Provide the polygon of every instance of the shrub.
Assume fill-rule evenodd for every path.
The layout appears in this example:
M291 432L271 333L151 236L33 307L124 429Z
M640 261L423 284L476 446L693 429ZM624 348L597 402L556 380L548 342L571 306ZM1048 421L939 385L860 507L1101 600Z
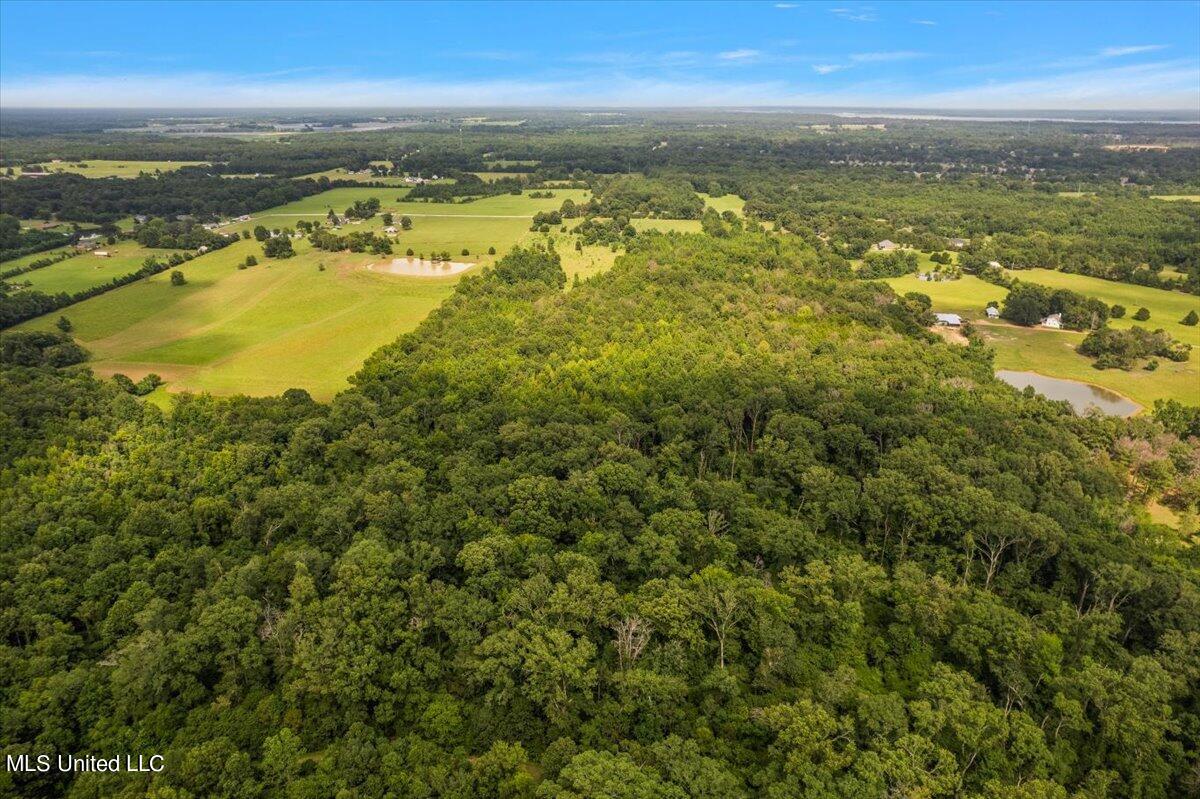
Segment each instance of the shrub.
M183 273L179 270L172 270L170 277L171 286L181 286L186 284L186 279Z
M1195 309L1189 311L1187 315L1181 320L1181 324L1188 326L1196 326L1200 320L1200 316Z
M1132 318L1138 321L1145 321L1150 319L1150 313L1148 309L1144 307L1140 307Z

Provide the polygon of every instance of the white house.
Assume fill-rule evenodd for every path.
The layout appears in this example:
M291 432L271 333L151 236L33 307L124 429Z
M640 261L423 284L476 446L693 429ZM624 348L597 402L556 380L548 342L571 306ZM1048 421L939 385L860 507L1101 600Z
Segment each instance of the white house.
M939 325L955 327L961 326L962 320L958 314L948 313L934 313L936 325Z
M961 249L969 243L968 240L961 238L949 238L948 241L948 245L953 248L957 249Z
M388 234L395 234L398 230L393 226L388 226L384 228L384 232Z
M1057 329L1062 329L1062 313L1056 313L1048 316L1040 322L1042 327Z
M985 309L986 316L990 319L994 319L999 318L1000 312L998 308L994 306L990 306Z
M92 254L97 257L105 258L109 257L109 252L101 250L93 250Z
M202 245L196 249L201 254L207 253L209 249L207 245Z
M877 251L890 251L896 249L898 245L889 240L885 239L875 244L873 248Z
M1001 264L997 261L993 260L988 262L988 266L996 268L1001 268Z

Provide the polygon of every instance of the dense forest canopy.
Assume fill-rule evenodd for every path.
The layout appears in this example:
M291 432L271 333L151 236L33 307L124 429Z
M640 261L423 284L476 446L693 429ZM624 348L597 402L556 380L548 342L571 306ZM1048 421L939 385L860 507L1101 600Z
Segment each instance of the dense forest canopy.
M272 399L182 397L167 414L76 366L56 367L42 354L63 339L16 343L0 376L1 602L0 729L6 754L102 750L113 745L165 754L169 767L160 775L1 775L3 789L17 796L292 797L980 797L1163 799L1200 791L1200 552L1138 509L1149 481L1197 479L1196 420L1175 406L1156 419L1087 418L994 381L986 348L942 346L923 330L923 309L877 283L853 280L801 238L736 227L721 235L637 235L613 270L563 293L565 276L554 251L520 248L459 288L419 329L375 353L347 391L325 406L294 390Z

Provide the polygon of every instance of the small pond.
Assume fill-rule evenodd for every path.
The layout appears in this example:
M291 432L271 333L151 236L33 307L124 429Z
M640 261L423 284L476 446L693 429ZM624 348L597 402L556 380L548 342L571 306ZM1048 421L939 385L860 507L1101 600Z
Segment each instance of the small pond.
M1083 414L1091 407L1099 408L1104 414L1125 417L1129 416L1140 410L1141 406L1118 393L1093 385L1071 380L1049 377L1031 372L1003 370L996 370L996 377L1018 389L1031 387L1039 394L1049 399L1069 402L1077 413Z
M410 276L437 277L455 275L470 268L475 265L470 263L447 261L434 261L410 257L394 258L390 263L372 264L368 268L373 271Z

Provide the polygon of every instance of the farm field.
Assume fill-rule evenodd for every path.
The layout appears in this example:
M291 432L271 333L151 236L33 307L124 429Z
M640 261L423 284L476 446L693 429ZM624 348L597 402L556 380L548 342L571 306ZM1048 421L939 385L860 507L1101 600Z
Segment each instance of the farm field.
M16 268L22 268L35 261L57 256L72 249L68 244L63 246L30 254L0 262L0 272L6 271Z
M85 252L51 265L25 273L11 280L16 283L28 283L30 288L47 294L72 293L106 283L113 279L137 271L148 257L156 257L165 260L173 250L145 248L133 241L120 241L114 245L104 245L98 250L110 253L108 258L96 256L94 252Z
M1156 199L1160 200L1169 201L1200 202L1200 194L1196 194L1192 195L1152 195L1152 199Z
M296 241L297 257L280 261L262 257L261 244L251 238L182 265L188 284L172 287L165 273L65 308L79 341L93 353L92 367L100 374L124 373L135 379L154 371L167 381L164 392L201 391L223 394L271 395L296 386L320 399L327 399L347 386L346 380L372 351L414 327L449 294L458 277L434 278L397 276L366 271L365 266L390 256L315 251L306 242ZM589 193L581 189L559 189L551 199L503 194L467 203L422 203L403 200L408 189L338 188L266 211L245 222L225 226L224 231L293 227L299 219L324 217L331 207L340 213L356 201L378 196L384 212L410 216L414 226L394 239L395 255L450 252L452 257L482 266L491 264L515 245L550 240L561 255L570 286L610 268L617 256L608 246L588 246L577 252L574 235L557 230L545 235L528 230L534 212L557 209L566 198L584 203ZM109 248L116 256L107 260L84 254L36 272L45 290L76 290L95 282L99 271L107 282L120 264L123 274L137 268L147 256L167 254L125 242ZM637 229L699 231L699 220L634 219ZM379 215L342 230L381 232L384 223ZM57 318L57 312L27 323L24 327L47 329ZM253 253L260 264L241 271L235 266ZM725 197L723 210L741 207Z
M373 350L411 329L449 294L457 278L409 278L372 273L361 268L380 256L316 252L299 242L297 257L280 261L262 258L260 245L251 239L196 259L181 267L188 281L186 286L172 286L164 273L64 309L75 327L75 337L94 354L90 366L102 376L122 372L136 379L153 371L168 381L167 391L209 391L215 393L277 394L291 387L301 387L324 400L347 386L346 379ZM46 315L22 327L48 330L57 315ZM251 253L261 260L258 266L239 271L235 265Z
M337 168L320 172L305 174L301 178L317 179L324 177L330 180L341 180L345 181L383 183L389 185L398 187L407 185L402 176L376 176L372 174L363 174L359 172L351 172L343 168Z
M1180 340L1192 344L1195 349L1190 360L1181 364L1159 359L1159 368L1154 372L1093 369L1091 360L1073 351L1086 335L1078 332L1028 328L984 319L983 309L990 300L1002 301L1008 292L1003 288L966 275L959 280L934 283L918 281L913 275L886 280L898 293L916 291L929 295L935 311L954 312L979 323L979 329L996 351L995 368L1037 372L1045 375L1082 381L1114 390L1149 408L1155 399L1174 399L1191 404L1200 403L1200 328L1178 324L1189 308L1200 308L1200 298L1180 293L1041 269L1020 271L1019 276L1028 282L1069 289L1098 298L1109 304L1120 303L1128 308L1126 317L1109 321L1114 328L1127 328L1137 324L1153 330L1161 327ZM1132 313L1141 305L1151 310L1151 319L1143 324L1131 319Z
M484 171L471 173L488 182L506 178L513 178L525 176L526 173L499 171Z
M924 294L931 298L934 310L957 313L968 319L980 319L985 318L984 310L990 300L1001 301L1007 296L1007 289L984 281L971 275L965 275L957 280L932 282L918 280L914 274L885 280L897 293L902 295L907 292L916 292Z
M1111 319L1109 325L1122 330L1136 325L1150 329L1162 328L1179 340L1192 344L1198 351L1192 355L1194 359L1200 356L1200 326L1185 326L1179 322L1191 309L1200 313L1200 297L1186 293L1106 280L1092 277L1044 269L1035 269L1009 273L1026 281L1056 288L1064 288L1097 298L1110 305L1121 304L1127 308L1127 315L1120 319ZM1150 319L1144 322L1133 321L1132 315L1140 307L1146 307L1151 313Z
M705 193L699 193L699 195L704 201L706 206L711 207L722 213L727 210L732 211L738 215L742 215L745 204L745 200L735 194L730 193L719 197L714 197Z
M82 175L88 178L100 178L115 177L134 178L143 172L153 173L157 171L165 172L179 169L186 166L204 165L208 162L198 161L151 161L90 159L82 162L43 163L42 165L48 172L68 172Z

